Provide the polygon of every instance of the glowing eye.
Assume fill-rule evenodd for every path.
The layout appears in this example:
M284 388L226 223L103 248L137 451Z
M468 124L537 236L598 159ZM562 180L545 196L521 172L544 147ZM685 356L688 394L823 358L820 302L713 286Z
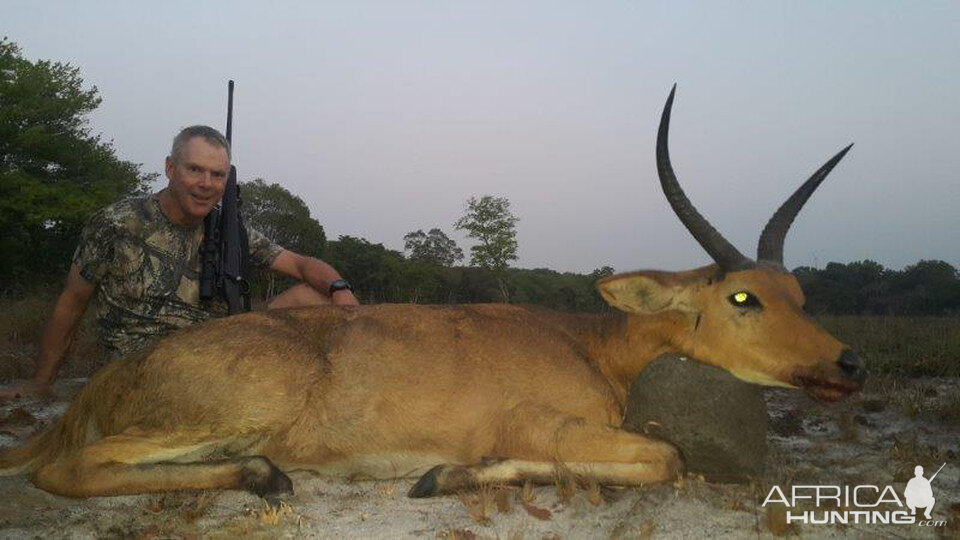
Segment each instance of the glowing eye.
M762 305L758 299L751 293L744 291L739 291L728 297L729 302L734 306L740 308L751 308L762 309Z

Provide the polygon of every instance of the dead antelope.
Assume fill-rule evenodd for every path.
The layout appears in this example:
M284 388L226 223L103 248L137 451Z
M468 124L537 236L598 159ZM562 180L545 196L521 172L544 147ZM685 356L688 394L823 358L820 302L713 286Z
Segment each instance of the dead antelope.
M35 485L50 492L77 497L195 489L244 489L268 497L293 490L282 469L308 469L339 476L362 474L377 478L422 475L409 494L414 498L449 493L486 483L551 482L558 461L578 476L605 484L634 485L671 480L683 466L672 445L620 429L628 386L649 361L664 353L678 353L727 370L745 381L805 389L816 398L832 401L860 388L865 372L855 353L803 314L804 297L796 279L782 267L783 242L790 224L808 198L848 149L841 151L814 174L778 209L761 235L756 263L736 250L694 209L677 182L669 158L667 142L673 91L661 118L656 151L660 183L674 211L716 264L684 272L642 271L608 277L597 284L604 299L619 311L603 314L568 314L517 305L384 305L312 308L258 312L216 320L170 335L152 348L110 364L92 378L61 420L29 443L0 455L0 467L8 474L32 472Z

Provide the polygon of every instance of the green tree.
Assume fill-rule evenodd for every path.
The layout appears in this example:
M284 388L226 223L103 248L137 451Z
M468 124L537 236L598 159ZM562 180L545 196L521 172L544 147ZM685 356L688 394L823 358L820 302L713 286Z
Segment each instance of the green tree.
M318 221L312 217L309 209L301 199L277 183L267 184L261 177L251 181L241 183L242 212L247 224L260 232L282 247L301 254L316 257L324 257L327 244L325 233ZM281 277L275 273L265 269L257 269L252 276L252 288L256 296L267 299L273 296L279 291L295 284L292 279Z
M438 266L448 267L464 258L463 252L457 245L455 241L451 239L438 228L434 228L425 234L421 229L404 235L405 250L410 252L410 260L420 261Z
M615 271L613 267L606 265L595 269L589 274L589 278L595 282L607 277L609 277L615 274Z
M3 38L0 42L0 231L0 254L0 289L7 289L15 283L26 285L28 280L40 281L65 272L84 221L92 212L125 196L143 192L156 174L141 173L139 165L119 159L110 143L91 133L85 117L102 103L95 86L85 90L79 69L61 62L39 61L33 62L23 57L21 49L13 42Z
M389 249L380 244L374 244L362 238L345 235L330 243L328 261L353 285L354 291L364 303L393 302L409 301L414 292L417 277L410 271L402 254L394 250Z
M251 181L241 183L242 211L247 223L281 246L295 252L316 257L323 257L327 242L324 230L318 221L312 217L309 209L301 198L295 195L277 183L267 184L261 177Z
M455 224L455 229L468 231L468 237L475 239L479 242L471 248L471 264L493 271L500 285L501 295L504 301L508 300L508 293L503 277L510 261L517 260L516 223L520 220L511 213L509 199L485 195L479 199L472 197L467 201L466 212Z

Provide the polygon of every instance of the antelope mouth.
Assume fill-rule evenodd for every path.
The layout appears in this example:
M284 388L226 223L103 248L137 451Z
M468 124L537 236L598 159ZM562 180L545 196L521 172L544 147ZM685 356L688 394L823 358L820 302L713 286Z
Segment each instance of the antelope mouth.
M793 384L801 388L809 395L818 401L825 402L835 402L854 393L859 391L862 387L862 382L854 380L843 380L829 379L818 376L810 375L796 375L793 379Z

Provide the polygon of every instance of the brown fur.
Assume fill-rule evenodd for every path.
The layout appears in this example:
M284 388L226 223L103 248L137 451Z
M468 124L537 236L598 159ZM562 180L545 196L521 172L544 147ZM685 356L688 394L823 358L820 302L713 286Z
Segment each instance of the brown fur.
M796 371L842 381L835 362L844 346L807 319L800 310L802 295L793 277L763 268L720 276L713 266L687 272L641 272L608 278L598 285L606 300L627 314L577 315L515 305L424 306L420 305L335 306L258 312L212 321L168 336L151 349L114 362L95 375L59 423L23 447L0 453L0 467L6 474L33 471L36 485L57 494L83 496L206 488L244 488L268 496L289 490L289 480L275 467L314 469L337 475L404 476L430 470L410 492L414 497L452 492L484 483L554 481L554 463L562 462L577 475L605 483L631 485L671 480L682 467L676 451L670 445L619 429L627 387L645 365L663 352L677 352L766 383L792 385ZM727 295L748 288L766 304L762 314L730 307Z

